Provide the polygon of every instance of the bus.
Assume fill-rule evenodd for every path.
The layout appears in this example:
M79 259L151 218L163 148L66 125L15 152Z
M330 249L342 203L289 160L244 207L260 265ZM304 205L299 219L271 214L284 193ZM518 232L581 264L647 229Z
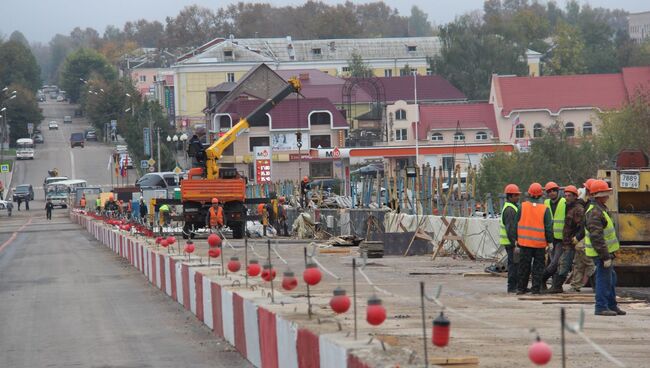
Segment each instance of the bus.
M59 206L63 208L67 208L71 195L75 194L77 188L82 188L87 186L87 180L75 180L68 180L60 181L48 184L46 188L46 200L50 200L54 206Z
M34 159L34 141L30 138L21 138L16 141L16 159Z

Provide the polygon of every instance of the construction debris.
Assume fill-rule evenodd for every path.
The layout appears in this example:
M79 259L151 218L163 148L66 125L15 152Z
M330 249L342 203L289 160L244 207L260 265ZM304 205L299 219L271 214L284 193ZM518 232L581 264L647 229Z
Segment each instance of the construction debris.
M312 218L310 214L303 212L298 215L292 226L293 233L296 233L299 239L306 239L313 238L315 231L315 223Z
M367 258L383 258L384 252L384 245L383 241L371 241L365 240L360 244L359 249L360 253L367 256Z
M354 235L343 235L341 236L336 236L329 239L326 244L334 246L344 247L357 246L364 240L364 238L360 238Z

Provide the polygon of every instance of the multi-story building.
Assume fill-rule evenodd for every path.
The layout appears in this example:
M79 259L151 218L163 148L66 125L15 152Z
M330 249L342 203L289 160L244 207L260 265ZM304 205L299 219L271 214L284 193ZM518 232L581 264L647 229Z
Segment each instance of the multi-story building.
M645 11L647 12L633 13L628 15L628 31L631 39L640 42L650 37L650 11Z
M211 41L178 59L174 67L175 105L177 122L182 120L204 122L205 92L208 88L227 82L236 82L253 67L261 63L265 63L274 69L280 71L290 69L317 69L334 76L347 76L349 72L349 62L355 53L360 56L375 76L397 76L415 71L421 75L429 74L427 57L439 55L439 39L434 37L355 39L294 40L290 37L282 38L266 38L236 39L232 37L228 39L219 38Z

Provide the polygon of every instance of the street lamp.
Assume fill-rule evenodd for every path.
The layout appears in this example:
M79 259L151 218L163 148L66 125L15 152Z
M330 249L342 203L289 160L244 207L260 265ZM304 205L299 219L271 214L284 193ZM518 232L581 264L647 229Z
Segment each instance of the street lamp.
M182 143L182 147L184 154L185 165L187 165L187 153L186 146L185 146L188 139L188 135L186 133L182 133L184 134L181 134L180 139Z

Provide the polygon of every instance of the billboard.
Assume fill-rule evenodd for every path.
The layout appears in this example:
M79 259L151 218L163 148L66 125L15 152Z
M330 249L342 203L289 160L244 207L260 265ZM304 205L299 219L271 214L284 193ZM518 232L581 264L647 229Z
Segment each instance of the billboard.
M254 154L255 176L255 180L257 184L270 183L271 181L271 147L267 146L259 146L254 148Z
M296 151L298 150L296 137L295 132L272 132L271 135L271 146L273 151ZM302 133L302 139L301 137L302 145L301 150L309 150L309 143L310 141L308 133Z

